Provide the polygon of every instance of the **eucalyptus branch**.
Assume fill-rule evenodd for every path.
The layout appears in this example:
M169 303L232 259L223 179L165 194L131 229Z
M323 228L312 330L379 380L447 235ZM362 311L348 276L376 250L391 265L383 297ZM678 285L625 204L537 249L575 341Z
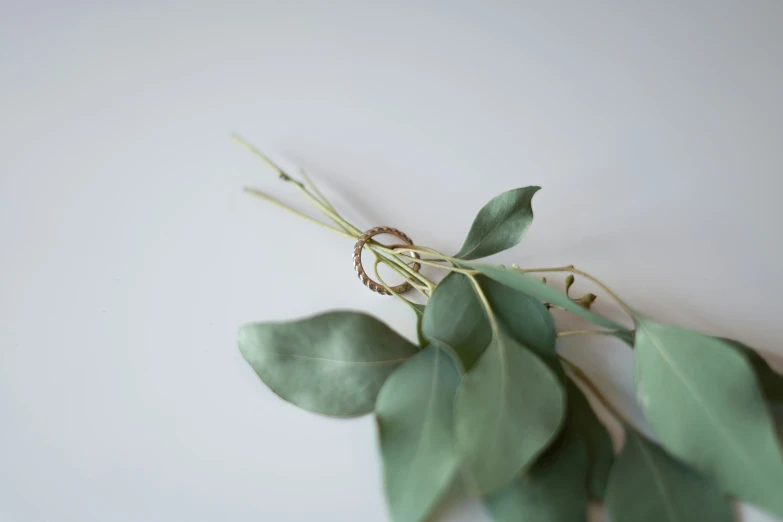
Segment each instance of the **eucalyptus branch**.
M551 268L509 268L464 260L482 259L519 244L532 220L531 198L539 187L523 187L498 194L479 211L459 252L453 258L425 246L381 244L371 238L384 231L408 241L405 233L382 226L363 233L339 213L305 172L296 180L239 137L234 138L298 191L324 218L313 218L251 188L246 192L356 242L355 254L365 256L364 245L374 258L374 281L355 259L360 278L371 290L392 295L417 312L417 347L368 314L341 311L323 314L292 323L250 323L240 329L240 350L259 376L282 398L314 412L343 418L376 411L392 516L396 520L424 520L433 510L454 476L444 476L443 470L464 470L476 490L484 493L525 486L528 480L539 480L542 466L585 467L565 445L551 452L547 449L563 422L587 445L592 470L584 484L574 484L566 473L546 480L534 499L516 496L514 505L501 506L509 520L523 519L530 508L563 503L563 491L574 491L574 501L585 505L587 497L610 499L606 505L612 520L632 520L642 502L655 519L731 521L731 506L725 502L724 491L783 516L782 498L774 487L783 475L783 465L766 403L783 397L783 375L776 374L751 348L642 317L599 280L571 265ZM535 350L527 352L527 334L550 338L589 335L615 336L635 348L635 370L647 376L635 383L645 416L653 424L672 428L658 432L659 442L633 435L638 430L577 365L558 354L571 382L548 375L534 366ZM639 334L589 309L596 296L570 297L575 274L594 283L632 316ZM405 298L380 275L382 262L427 298L439 286L413 268L414 263L467 276L450 278L425 308ZM626 430L627 442L615 465L610 435L588 404L582 404L585 394L598 409L598 402ZM477 334L497 344L504 335L519 342L521 351L490 365L476 347ZM566 310L596 325L590 329L555 332L551 316L540 303ZM567 272L565 293L546 285L545 278L528 275L537 272ZM444 431L424 429L429 425L452 427L453 451L443 447ZM485 293L484 277L496 281L491 294ZM710 482L693 482L693 473L708 475ZM528 427L535 436L518 438ZM733 398L738 392L747 399L740 404ZM493 510L492 496L485 499Z

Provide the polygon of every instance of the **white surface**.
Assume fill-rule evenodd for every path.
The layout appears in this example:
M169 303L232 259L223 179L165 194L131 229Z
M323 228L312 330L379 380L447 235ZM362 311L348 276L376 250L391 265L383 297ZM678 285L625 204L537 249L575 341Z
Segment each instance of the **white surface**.
M420 244L456 252L479 206L504 189L529 184L544 185L535 200L536 220L522 246L497 258L529 266L574 263L602 278L630 302L655 316L744 340L760 349L780 352L783 281L780 274L783 175L783 9L778 2L692 2L597 8L588 1L512 8L517 2L450 3L310 2L12 2L5 0L0 18L0 521L384 521L385 514L372 417L338 422L302 412L281 401L260 383L234 347L237 325L252 320L295 318L331 308L365 308L411 336L413 318L396 301L372 295L355 280L349 261L351 243L241 193L248 183L304 208L295 195L228 139L238 130L280 160L309 169L359 227L388 224L406 231ZM566 346L632 415L630 356L622 346L591 340L587 349ZM451 509L446 521L485 520L478 505ZM746 521L772 520L756 513Z

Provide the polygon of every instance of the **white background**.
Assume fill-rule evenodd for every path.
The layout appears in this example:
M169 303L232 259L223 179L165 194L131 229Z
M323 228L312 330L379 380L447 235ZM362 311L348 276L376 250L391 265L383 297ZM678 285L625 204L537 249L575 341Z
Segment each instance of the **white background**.
M261 384L235 348L236 327L247 321L294 318L333 308L366 309L412 337L412 314L393 299L375 296L357 282L349 263L350 242L240 192L250 184L305 209L295 194L228 138L236 130L289 167L306 167L360 229L389 224L408 232L417 243L456 252L478 208L497 193L517 186L540 184L534 224L521 246L497 259L526 266L574 264L602 278L631 304L656 317L743 340L762 350L780 353L783 282L780 272L783 177L783 7L776 1L607 3L601 2L263 2L3 2L0 14L0 521L20 521L362 521L386 521L373 419L339 421L308 414L281 401ZM639 418L631 390L630 353L623 345L594 339L562 343L629 415ZM476 503L449 507L443 521L487 521ZM605 298L599 310L622 317ZM773 520L754 513L746 521Z

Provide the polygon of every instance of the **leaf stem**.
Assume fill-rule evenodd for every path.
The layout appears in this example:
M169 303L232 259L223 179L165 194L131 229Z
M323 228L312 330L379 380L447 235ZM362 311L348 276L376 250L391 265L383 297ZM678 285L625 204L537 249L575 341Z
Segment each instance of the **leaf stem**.
M633 317L636 315L632 308L628 305L604 284L596 278L585 272L575 268L572 264L567 266L548 268L515 268L525 273L542 272L567 272L579 275L589 280L595 284L620 305L624 311Z
M565 337L581 335L615 335L622 332L618 330L575 330L573 331L569 331L559 332L555 335L558 337Z
M497 319L487 298L477 279L474 275L467 275L473 285L477 295L486 311L493 334L498 336L500 328Z
M587 375L581 369L568 359L558 354L558 358L562 361L570 372L584 385L621 424L627 425L632 427L633 425L606 397Z
M403 297L397 292L396 292L384 281L379 272L378 268L380 263L384 263L395 271L399 270L391 265L383 258L377 257L374 263L374 271L377 281L391 294L403 302L416 312L416 309L413 303ZM428 297L424 291L412 282L408 282L426 297Z
M324 228L348 238L355 239L355 237L342 230L333 227L298 211L287 205L256 189L249 187L245 187L244 191L249 194L255 196L304 219Z
M318 188L308 173L304 169L300 169L300 173L305 183L316 197L329 209L336 213L338 212L333 205L329 201Z

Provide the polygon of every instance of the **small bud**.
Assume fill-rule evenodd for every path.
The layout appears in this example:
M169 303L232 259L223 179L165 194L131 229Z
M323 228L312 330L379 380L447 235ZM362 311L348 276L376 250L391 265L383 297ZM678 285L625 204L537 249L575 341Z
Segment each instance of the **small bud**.
M513 265L511 265L513 269L519 270L520 268L517 264L513 263L511 264Z
M581 306L589 310L591 306L597 298L596 294L588 293L578 300L577 303Z
M569 274L566 279L565 282L565 291L568 296L569 291L571 287L574 283L575 279L573 275Z
M541 277L540 279L545 285L547 282L547 281L546 277Z

